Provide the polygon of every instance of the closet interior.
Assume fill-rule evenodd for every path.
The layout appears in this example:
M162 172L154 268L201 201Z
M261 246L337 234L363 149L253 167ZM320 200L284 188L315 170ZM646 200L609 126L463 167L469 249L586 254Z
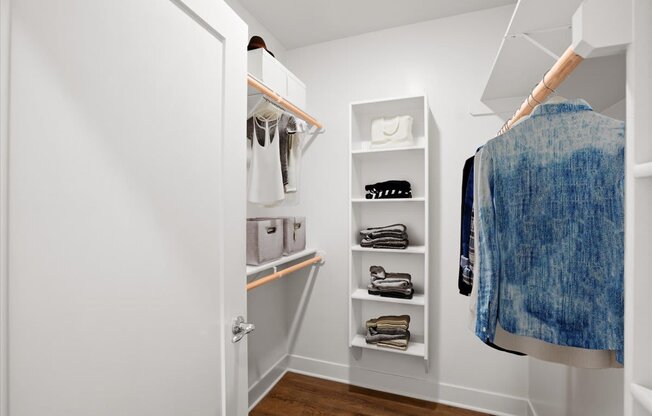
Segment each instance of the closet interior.
M348 353L343 353L349 375L311 357L318 345L301 339L289 341L287 353L251 385L250 400L253 410L262 396L262 385L288 371L333 378L416 397L425 397L420 388L405 379L416 375L427 381L447 357L431 358L434 351L447 348L450 325L443 324L444 308L452 307L446 287L447 262L441 258L450 242L444 231L449 189L438 182L451 180L451 165L446 162L446 150L465 137L448 131L445 103L451 96L440 97L427 82L408 86L396 81L388 83L390 92L404 92L393 98L383 98L382 87L369 89L373 93L351 93L332 82L321 83L331 67L318 65L321 55L344 56L334 51L346 41L288 51L290 66L311 79L304 84L311 100L295 99L303 105L342 118L342 112L328 108L344 100L332 98L337 92L350 98L347 121L324 132L324 140L304 155L308 159L321 158L310 153L340 144L348 132L348 286ZM486 121L499 118L501 123L481 132L473 151L494 136L501 136L529 118L534 109L550 100L550 107L569 98L583 98L596 111L624 122L630 108L626 104L626 86L632 76L626 66L628 15L610 2L557 1L544 7L540 2L521 0L510 13L495 55L473 93L480 99L466 101L466 123L492 124ZM589 352L578 361L562 349L559 356L535 352L531 358L497 352L476 352L472 354L501 354L507 362L525 361L523 383L530 385L522 394L528 398L525 407L516 402L487 405L488 397L477 397L462 405L497 414L578 415L609 415L626 406L638 406L647 400L645 387L623 381L623 369L589 370L582 366L622 367L622 363L594 360ZM322 320L344 315L323 307L332 303L322 300L319 307L304 288L300 297L302 303L292 313L313 313L310 322L333 330L334 326ZM325 279L341 279L339 265L327 264L311 276L313 291L321 285L338 285ZM343 241L325 235L332 233L331 227L320 227L321 233L310 237L327 243L330 253L338 253ZM328 169L330 175L342 165L325 161L310 163L307 170ZM388 139L410 121L411 138L403 140ZM467 322L464 309L455 320L457 326L473 333L473 324ZM287 331L290 336L318 336L318 331L292 328ZM355 91L366 91L350 86L360 79L341 73L339 81ZM611 12L609 31L601 26L605 15ZM381 374L397 381L378 382L373 376ZM645 163L631 168L644 178ZM602 395L595 404L586 404L583 398ZM282 302L293 296L288 288L281 293ZM394 34L405 38L411 31L407 28ZM260 363L260 356L250 354L250 362ZM370 42L362 38L354 43L362 47ZM443 397L464 393L444 390ZM418 66L428 60L411 57ZM329 296L341 296L341 291L329 291ZM313 206L302 199L298 207ZM322 338L327 344L336 347L336 342ZM390 45L395 55L401 46ZM294 316L293 324L304 318ZM255 333L248 342L257 342ZM323 358L333 354L316 353ZM625 378L632 376L625 368ZM272 212L283 212L277 206Z
M355 415L652 416L652 4L652 0L481 0L396 1L200 0L85 2L73 0L0 0L0 416Z

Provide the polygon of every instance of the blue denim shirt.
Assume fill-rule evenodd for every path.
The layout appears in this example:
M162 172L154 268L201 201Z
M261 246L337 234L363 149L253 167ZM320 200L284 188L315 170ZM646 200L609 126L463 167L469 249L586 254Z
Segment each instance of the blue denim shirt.
M489 141L481 155L477 205L478 223L477 237L480 269L475 272L478 292L476 335L486 342L493 342L497 320L509 332L564 346L622 351L624 334L624 123L593 112L584 100L571 100L556 104L544 104L537 107L529 119L515 126L505 134Z

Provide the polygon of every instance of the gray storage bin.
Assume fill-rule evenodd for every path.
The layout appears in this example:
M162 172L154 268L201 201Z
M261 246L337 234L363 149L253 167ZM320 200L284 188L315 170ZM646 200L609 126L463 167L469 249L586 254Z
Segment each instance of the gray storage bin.
M304 250L306 245L306 224L305 217L283 217L284 240L283 249L283 254L287 255Z
M246 260L248 265L257 265L281 258L283 254L283 220L270 218L252 218L247 220L247 258Z

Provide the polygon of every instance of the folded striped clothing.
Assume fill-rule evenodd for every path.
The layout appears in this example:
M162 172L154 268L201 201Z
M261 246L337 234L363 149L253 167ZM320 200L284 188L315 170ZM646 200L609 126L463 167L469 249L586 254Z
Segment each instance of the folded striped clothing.
M380 334L395 335L404 335L408 332L407 329L400 327L401 328L385 327L378 328L374 327L369 327L368 330L369 334L374 335Z
M376 227L369 227L359 231L363 238L374 239L386 237L399 238L407 238L407 227L402 224L393 224L388 226Z
M366 328L374 328L378 330L382 328L401 328L408 329L410 321L410 316L408 315L392 316L382 316L375 319L371 319L366 322Z
M380 334L382 333L374 334L368 334L364 337L367 343L375 343L383 341L387 341L394 340L403 339L406 337L408 330L404 333L400 334Z
M372 227L366 228L360 231L360 235L362 236L361 245L362 247L375 248L398 249L404 249L408 247L409 243L407 231L407 227L402 224L394 224L382 227Z
M412 198L411 187L410 182L403 180L391 180L368 185L365 186L366 193L365 198L368 199L387 199L408 198Z
M406 350L410 339L409 326L410 319L409 315L402 315L398 316L384 316L366 321L367 333L365 337L365 341L370 344L374 344L380 347L392 348L402 350Z
M378 266L372 265L374 266L370 266L370 276L375 279L403 279L411 281L411 275L408 273L402 273L386 272L382 266Z
M409 330L404 337L399 339L387 340L377 342L376 345L380 347L390 348L394 349L403 350L403 351L407 350L410 337Z
M372 248L399 249L403 249L407 248L409 244L409 240L406 238L401 238L385 237L383 238L371 239L363 238L360 243L361 247Z
M382 266L370 266L370 283L368 286L368 293L372 295L378 295L384 297L411 299L414 292L410 274L406 273L387 273Z

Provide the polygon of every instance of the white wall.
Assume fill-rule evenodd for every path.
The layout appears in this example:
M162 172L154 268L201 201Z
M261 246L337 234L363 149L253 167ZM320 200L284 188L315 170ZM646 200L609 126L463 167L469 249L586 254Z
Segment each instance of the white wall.
M310 243L328 251L327 263L317 276L298 331L290 362L292 368L312 371L406 394L453 401L518 414L525 412L522 401L483 393L476 390L523 398L528 395L528 360L493 351L480 343L467 328L468 299L457 293L457 272L461 170L465 159L498 130L502 122L496 117L475 118L469 115L468 106L479 98L512 11L511 6L386 30L288 51L285 58L289 68L308 85L308 109L325 123L327 131L314 142L304 156L301 203L294 211L307 214ZM427 368L421 359L348 347L348 219L348 106L351 101L424 93L428 95L435 128L431 158L432 207L431 310L431 360ZM293 285L288 292L291 297L302 288ZM290 277L294 283L304 277Z
M622 414L623 408L623 369L578 369L545 362L530 358L530 391L529 396L537 416L613 416Z

